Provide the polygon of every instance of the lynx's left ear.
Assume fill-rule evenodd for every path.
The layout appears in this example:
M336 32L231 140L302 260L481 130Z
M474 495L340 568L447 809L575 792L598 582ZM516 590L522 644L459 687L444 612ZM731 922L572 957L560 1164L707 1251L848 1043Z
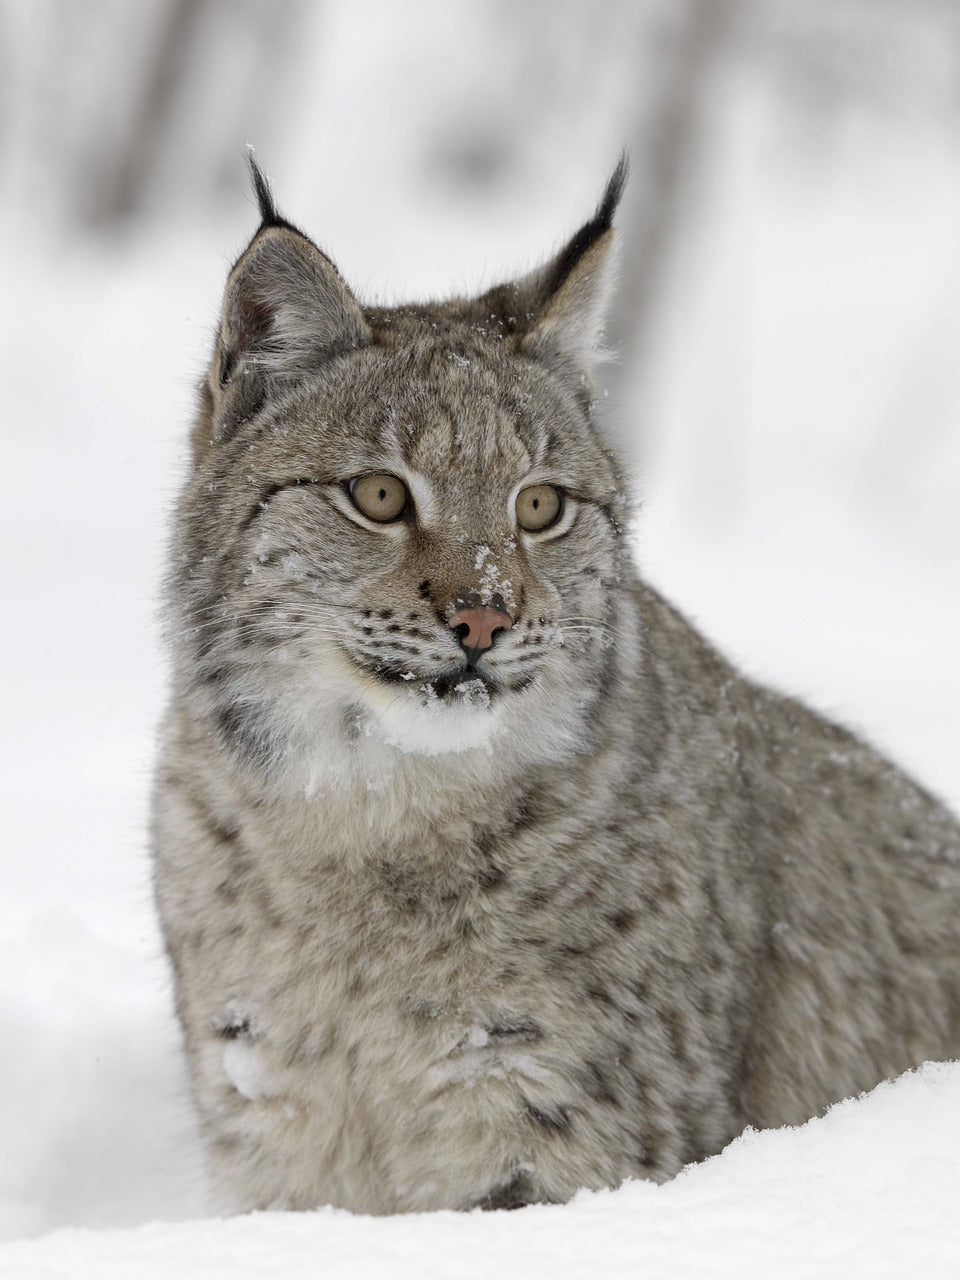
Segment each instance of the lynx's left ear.
M517 327L519 350L547 365L582 398L589 399L592 393L591 372L599 356L598 345L614 284L616 256L612 221L628 176L628 159L622 154L595 214L551 261L513 284L494 289L483 299Z

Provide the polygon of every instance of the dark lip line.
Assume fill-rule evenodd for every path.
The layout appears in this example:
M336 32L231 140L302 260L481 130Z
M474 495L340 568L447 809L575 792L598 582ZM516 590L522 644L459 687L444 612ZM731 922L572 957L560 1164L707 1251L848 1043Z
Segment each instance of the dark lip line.
M470 666L465 665L452 671L445 671L435 675L414 676L413 680L404 679L405 672L399 668L395 670L388 667L378 668L368 668L379 678L387 682L404 685L430 684L440 697L452 692L459 686L466 683L479 682L492 695L500 691L501 686L490 680L485 674Z
M351 661L366 675L371 675L388 684L409 687L425 684L431 685L439 697L446 697L461 685L475 681L481 683L491 697L499 696L507 692L519 692L529 687L536 680L536 675L524 676L515 681L504 683L494 681L485 673L465 664L452 672L446 671L435 675L415 674L413 679L405 679L408 669L401 666L393 667L369 665L352 654L347 654Z

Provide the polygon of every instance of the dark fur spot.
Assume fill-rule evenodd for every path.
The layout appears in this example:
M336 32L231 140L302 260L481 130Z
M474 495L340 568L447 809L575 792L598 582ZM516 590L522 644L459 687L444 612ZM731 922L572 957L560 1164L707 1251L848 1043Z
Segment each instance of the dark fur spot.
M636 913L628 910L624 910L616 913L609 918L611 924L617 932L624 934L630 932L636 923Z
M662 1019L670 1041L673 1054L678 1061L686 1061L687 1057L685 1028L682 1018L676 1008L669 1006L663 1010Z
M550 895L544 888L536 888L524 895L522 906L527 910L535 910L543 907L549 903L550 899Z
M388 643L391 652L397 652L406 654L417 655L421 654L419 646L408 644L393 640L395 641L383 642L384 649Z
M220 709L217 714L217 725L227 745L254 760L264 763L270 758L271 748L267 735L259 722L257 710L249 706L231 704Z
M585 1069L583 1074L584 1088L588 1096L595 1101L614 1106L619 1106L619 1099L603 1070L596 1062L590 1061L585 1064Z
M518 832L534 826L543 818L538 801L538 790L532 787L522 795L517 802L510 816L509 822L513 832Z
M422 887L408 872L384 859L378 866L382 891L391 903L405 913L414 913L420 909L422 902Z
M191 793L189 798L204 822L208 832L221 845L233 846L237 843L239 835L239 825L231 820L221 821L210 813L205 802Z
M491 892L503 886L507 878L506 871L501 867L492 863L478 871L477 879L478 887L485 892Z
M561 954L579 958L591 955L595 953L599 945L597 941L584 939L579 944L569 943L560 945L559 950Z
M559 1133L567 1131L570 1127L570 1119L568 1111L561 1106L542 1107L527 1103L524 1109L526 1117L539 1128L548 1132Z
M228 1040L233 1040L250 1033L250 1021L246 1016L237 1015L222 1023L216 1024L214 1028L217 1035Z
M610 1007L614 1006L614 1002L607 990L598 984L594 984L586 988L586 994L588 998L600 1004Z
M473 847L479 855L487 855L497 843L498 834L493 827L477 826L473 830Z
M539 1026L533 1021L527 1017L487 1026L486 1030L493 1044L513 1043L521 1043L532 1044L542 1039L542 1032Z
M200 677L203 684L210 686L215 686L223 683L233 675L233 668L228 665L219 665L202 672Z
M520 1170L508 1182L494 1188L473 1206L484 1210L517 1209L538 1201L530 1183L528 1175Z

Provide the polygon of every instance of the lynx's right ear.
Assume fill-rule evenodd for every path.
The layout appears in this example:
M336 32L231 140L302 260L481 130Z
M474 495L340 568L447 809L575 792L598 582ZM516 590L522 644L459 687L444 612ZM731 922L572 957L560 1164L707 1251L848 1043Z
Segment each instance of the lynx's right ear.
M281 392L335 356L366 344L371 336L360 306L332 262L310 239L277 213L268 184L251 156L250 166L263 222L228 277L223 300L219 333L207 384L213 440L226 439L274 394Z

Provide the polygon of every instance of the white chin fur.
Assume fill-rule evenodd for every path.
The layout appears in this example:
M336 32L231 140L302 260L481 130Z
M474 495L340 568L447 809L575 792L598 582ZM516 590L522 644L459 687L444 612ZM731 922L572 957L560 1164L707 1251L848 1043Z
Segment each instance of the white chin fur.
M367 727L367 732L400 751L410 754L434 756L490 747L501 728L499 707L491 703L488 691L479 679L466 680L447 696L441 699L429 682L413 682L407 686L364 689L365 701L373 713Z

